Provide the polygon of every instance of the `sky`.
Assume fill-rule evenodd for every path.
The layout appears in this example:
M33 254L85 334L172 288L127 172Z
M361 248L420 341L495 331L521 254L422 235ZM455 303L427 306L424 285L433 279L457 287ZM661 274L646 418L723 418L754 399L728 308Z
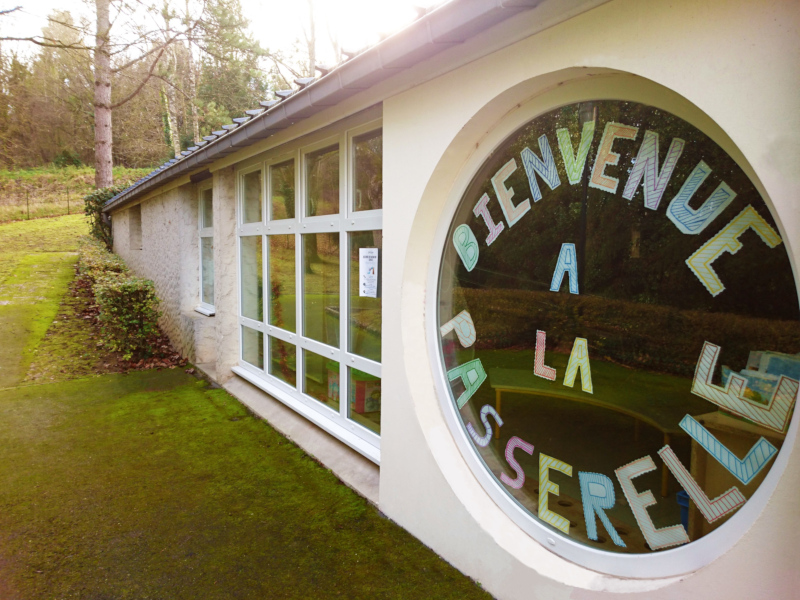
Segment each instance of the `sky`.
M321 63L333 63L334 55L330 41L331 35L338 39L341 47L355 50L377 42L382 34L392 33L412 21L415 15L414 6L428 7L442 3L442 0L314 0L317 17L317 60ZM303 25L308 22L308 5L306 0L241 0L244 14L250 21L250 31L264 48L289 50L296 39L303 39ZM94 21L93 2L85 0L0 0L0 10L21 6L22 10L8 16L0 17L0 36L26 37L40 34L48 14L57 9L69 10L77 20L81 15ZM30 43L18 47L18 51L27 55L36 50ZM156 3L160 5L160 0L142 0Z

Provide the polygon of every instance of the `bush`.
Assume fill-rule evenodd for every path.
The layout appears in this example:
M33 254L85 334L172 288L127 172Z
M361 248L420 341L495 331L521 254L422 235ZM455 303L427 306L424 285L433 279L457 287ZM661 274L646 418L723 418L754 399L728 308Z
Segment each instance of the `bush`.
M128 274L128 269L120 257L107 251L105 244L92 238L85 237L80 240L79 254L80 254L78 268L80 275L86 278L93 284L107 275L112 274Z
M105 246L111 252L113 248L113 242L111 225L109 219L103 214L102 210L107 201L128 187L125 183L113 186L96 190L84 196L84 211L90 220L90 234L105 245Z
M154 341L158 336L159 301L152 281L132 276L123 261L116 255L106 250L104 243L91 238L81 238L79 268L80 275L92 283L92 290L98 307L104 342L109 349L121 352L127 361L135 355L146 357L154 353Z
M113 350L123 352L124 358L129 359L135 355L148 355L153 353L152 341L159 333L157 321L159 316L158 306L159 302L152 281L121 274L113 274L98 280L93 288L97 304L100 309L100 317L106 346Z

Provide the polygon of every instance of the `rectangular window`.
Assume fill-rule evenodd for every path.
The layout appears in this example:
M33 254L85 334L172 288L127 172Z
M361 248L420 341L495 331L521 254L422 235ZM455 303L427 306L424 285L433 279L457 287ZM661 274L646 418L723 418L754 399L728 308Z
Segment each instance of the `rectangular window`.
M142 226L141 205L137 204L128 210L129 218L129 245L131 250L142 250Z
M379 458L381 405L381 370L382 136L379 123L352 129L305 147L301 146L243 171L239 178L241 311L242 339L242 362L236 371L376 462ZM258 190L265 181L266 202L263 208ZM362 291L362 278L369 286Z
M215 313L214 286L214 260L213 215L213 194L210 182L199 188L199 215L200 263L200 302L196 309L200 313L210 316Z

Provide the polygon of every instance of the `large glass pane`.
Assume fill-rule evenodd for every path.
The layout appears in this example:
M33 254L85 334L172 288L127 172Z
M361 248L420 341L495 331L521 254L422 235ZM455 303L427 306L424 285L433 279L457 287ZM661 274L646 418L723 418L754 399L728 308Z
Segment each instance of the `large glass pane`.
M306 190L307 194L306 207L306 216L311 216L331 214L338 214L339 210L339 153L338 144L306 155Z
M303 355L305 374L303 392L324 404L337 411L339 410L339 363L309 351L303 350Z
M329 345L338 347L339 343L339 233L322 233L303 235L303 275L304 335Z
M552 533L599 550L646 554L689 543L723 526L752 497L780 455L800 376L800 309L790 257L767 204L736 160L699 129L662 109L630 102L604 101L563 106L526 123L488 156L465 191L447 237L440 272L438 318L440 349L452 403L475 452L514 508L522 507ZM779 419L766 416L787 388L786 380L793 380ZM652 493L645 512L640 500Z
M243 176L243 223L261 222L262 218L262 200L261 171L254 171Z
M296 290L295 283L296 279L295 266L295 235L269 235L269 270L270 292L270 305L269 324L292 332L296 332Z
M213 250L213 237L203 237L201 240L201 301L207 304L214 305L214 273Z
M376 433L380 433L381 397L381 379L355 369L348 368L349 378L349 391L348 414L351 419L368 429Z
M247 236L241 238L241 298L242 316L258 321L263 321L262 244L262 236Z
M293 219L295 216L295 176L294 161L290 160L270 167L270 194L271 216L272 220L287 219Z
M247 327L242 326L242 360L260 369L264 368L264 356L263 333Z
M379 362L381 358L381 294L382 230L350 233L350 258L349 295L350 299L349 330L349 351Z
M213 198L212 189L209 188L202 191L201 196L201 228L213 227Z
M296 347L292 344L283 341L277 338L269 337L269 373L296 388Z
M382 131L377 131L355 138L353 143L355 180L354 197L354 211L382 209Z

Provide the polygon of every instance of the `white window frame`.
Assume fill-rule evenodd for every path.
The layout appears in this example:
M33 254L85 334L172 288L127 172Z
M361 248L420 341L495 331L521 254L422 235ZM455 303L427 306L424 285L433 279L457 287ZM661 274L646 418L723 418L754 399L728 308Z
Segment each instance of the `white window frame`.
M363 357L349 351L350 233L362 231L382 230L382 210L354 211L354 177L353 142L355 137L382 129L382 121L377 119L301 144L238 170L236 179L238 238L250 235L262 235L263 265L263 308L264 322L259 323L241 316L241 300L238 324L264 333L264 367L260 369L242 360L240 343L240 361L233 371L293 409L376 464L380 464L380 436L348 417L349 387L348 367L381 378L381 363ZM303 234L337 232L339 236L339 348L333 347L303 335ZM296 331L291 332L269 324L269 236L293 234L295 239ZM308 153L337 144L339 151L339 214L306 216L306 160ZM333 410L302 391L305 378L304 349L340 363L339 410ZM271 220L270 167L293 159L295 170L295 215L293 219ZM294 345L296 354L296 389L269 373L269 354L270 336ZM262 170L262 222L243 224L243 176L257 170ZM241 242L237 241L237 265L241 264ZM241 291L241 268L238 286Z
M198 250L199 264L198 271L199 275L198 304L195 308L195 311L206 316L211 316L215 315L215 305L203 301L203 268L202 245L203 239L211 238L213 243L213 225L210 227L204 227L203 214L203 193L208 190L212 190L212 180L198 184L197 191L198 213ZM212 207L213 205L213 190L212 192Z

